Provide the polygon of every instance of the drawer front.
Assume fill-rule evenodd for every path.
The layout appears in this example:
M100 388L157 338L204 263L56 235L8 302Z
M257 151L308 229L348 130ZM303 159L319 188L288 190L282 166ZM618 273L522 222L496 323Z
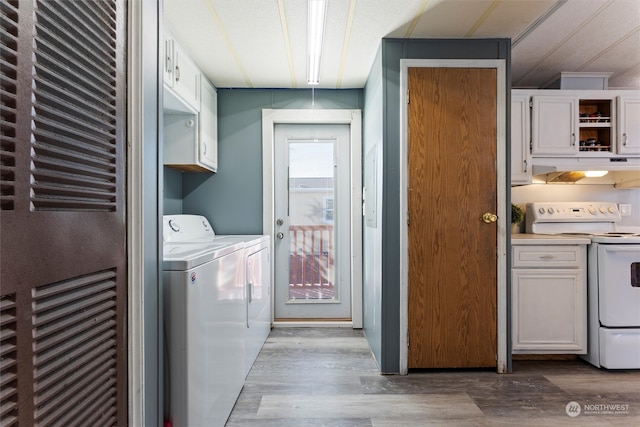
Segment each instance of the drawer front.
M586 261L586 247L578 245L547 245L543 246L529 245L521 245L523 246L514 245L512 262L514 268L521 267L525 267L564 268L568 267L579 268L583 267Z

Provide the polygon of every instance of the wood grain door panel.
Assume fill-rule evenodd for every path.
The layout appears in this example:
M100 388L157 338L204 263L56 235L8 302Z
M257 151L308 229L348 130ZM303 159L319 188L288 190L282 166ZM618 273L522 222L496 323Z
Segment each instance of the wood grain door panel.
M408 144L409 188L408 194L409 216L409 340L408 367L416 368L495 367L496 358L497 223L484 223L480 218L484 212L497 213L496 172L496 84L497 73L495 69L437 68L409 68Z

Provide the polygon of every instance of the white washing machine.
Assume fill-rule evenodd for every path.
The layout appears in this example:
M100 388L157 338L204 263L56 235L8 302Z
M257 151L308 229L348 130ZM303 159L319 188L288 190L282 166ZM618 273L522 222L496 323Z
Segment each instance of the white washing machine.
M174 427L191 426L224 426L242 388L244 380L269 332L271 316L270 309L270 293L269 238L265 236L216 236L206 217L192 215L166 215L163 221L164 319L168 352L167 360L168 374L165 383L169 397L169 420Z

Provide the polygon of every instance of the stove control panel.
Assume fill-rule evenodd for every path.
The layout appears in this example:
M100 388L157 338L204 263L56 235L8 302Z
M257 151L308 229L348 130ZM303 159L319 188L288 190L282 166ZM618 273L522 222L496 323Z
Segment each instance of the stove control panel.
M553 203L528 203L526 213L529 221L536 222L574 222L578 223L583 222L615 222L620 221L621 217L618 209L617 204L608 202L557 202Z

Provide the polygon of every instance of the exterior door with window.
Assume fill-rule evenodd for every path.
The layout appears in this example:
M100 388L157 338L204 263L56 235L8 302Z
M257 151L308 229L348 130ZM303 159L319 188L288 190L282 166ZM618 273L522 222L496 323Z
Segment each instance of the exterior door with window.
M280 124L275 126L275 233L275 319L334 319L351 320L350 245L349 125L292 125Z

